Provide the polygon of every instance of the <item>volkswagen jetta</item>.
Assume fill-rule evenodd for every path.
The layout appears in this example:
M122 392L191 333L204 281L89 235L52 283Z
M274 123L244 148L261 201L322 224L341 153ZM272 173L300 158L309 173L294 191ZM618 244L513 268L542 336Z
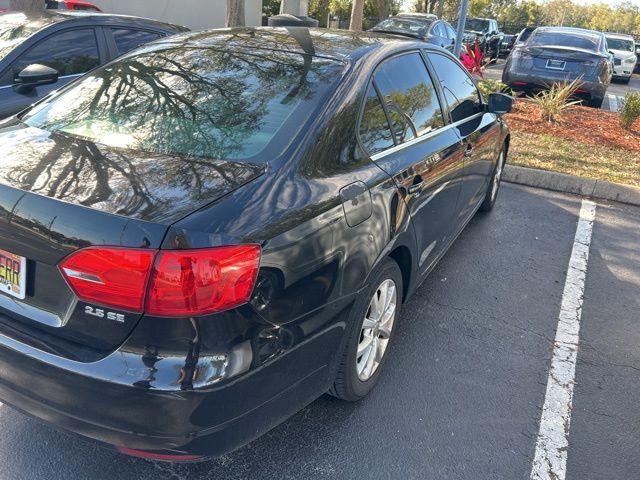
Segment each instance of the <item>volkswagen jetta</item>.
M509 145L509 131L499 115L511 108L511 98L497 93L484 100L462 65L443 49L416 41L324 30L266 28L227 30L181 35L150 43L92 72L21 114L0 124L0 400L29 414L140 457L184 461L222 454L257 437L326 392L350 402L364 397L377 381L392 344L401 304L414 292L477 210L494 206Z

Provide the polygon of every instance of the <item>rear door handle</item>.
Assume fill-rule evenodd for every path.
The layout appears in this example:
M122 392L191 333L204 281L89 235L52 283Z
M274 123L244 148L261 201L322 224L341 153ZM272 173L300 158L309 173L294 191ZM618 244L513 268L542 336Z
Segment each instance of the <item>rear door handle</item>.
M465 148L464 156L467 157L471 157L474 149L473 146L469 145L468 145L466 149Z

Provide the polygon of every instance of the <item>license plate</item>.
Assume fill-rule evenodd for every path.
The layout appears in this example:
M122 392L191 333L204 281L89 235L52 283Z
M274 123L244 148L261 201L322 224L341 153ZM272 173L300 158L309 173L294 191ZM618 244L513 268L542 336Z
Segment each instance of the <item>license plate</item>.
M549 59L546 64L546 68L550 69L559 70L564 70L566 62L561 60Z
M26 258L0 249L0 291L20 299L25 299L26 283Z

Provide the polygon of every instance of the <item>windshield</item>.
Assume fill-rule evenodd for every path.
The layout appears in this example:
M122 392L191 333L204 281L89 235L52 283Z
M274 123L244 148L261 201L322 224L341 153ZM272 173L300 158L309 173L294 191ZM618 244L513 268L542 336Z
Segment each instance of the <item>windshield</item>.
M546 31L538 31L529 39L528 44L531 45L538 45L561 46L591 50L597 50L600 38L599 36L573 32L562 32Z
M321 98L343 71L344 65L339 62L304 55L266 50L244 51L221 51L210 48L176 47L169 49L149 46L140 53L126 57L91 73L49 101L39 104L22 118L26 124L49 131L58 132L114 147L168 154L224 159L249 159L259 154L289 125L275 148L284 148Z
M482 19L467 19L465 23L465 30L476 31L489 31L489 21Z
M424 36L426 34L428 26L434 21L431 20L419 21L415 21L399 18L389 18L381 22L374 27L375 30L396 30L412 32L413 33Z
M634 50L634 43L632 40L628 40L617 38L613 38L607 37L607 44L609 49L615 50L619 50L633 52Z
M15 13L11 14L4 14L0 15L0 61L4 58L18 45L45 25L44 23L38 22L29 22L24 14L20 13Z

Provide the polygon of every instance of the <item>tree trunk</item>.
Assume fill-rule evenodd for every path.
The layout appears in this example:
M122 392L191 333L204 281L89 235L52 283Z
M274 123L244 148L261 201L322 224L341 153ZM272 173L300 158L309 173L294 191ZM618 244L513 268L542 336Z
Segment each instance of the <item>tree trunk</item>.
M378 13L378 20L382 20L388 17L389 15L389 4L388 0L376 0L376 4Z
M363 19L364 0L353 0L353 2L349 29L353 31L362 31Z
M225 27L237 27L244 26L245 24L244 0L226 0L226 10Z
M445 0L439 0L438 3L438 12L437 14L438 18L442 18L443 16L444 10L444 6Z
M9 7L10 11L35 11L44 10L45 6L44 0L10 0Z

